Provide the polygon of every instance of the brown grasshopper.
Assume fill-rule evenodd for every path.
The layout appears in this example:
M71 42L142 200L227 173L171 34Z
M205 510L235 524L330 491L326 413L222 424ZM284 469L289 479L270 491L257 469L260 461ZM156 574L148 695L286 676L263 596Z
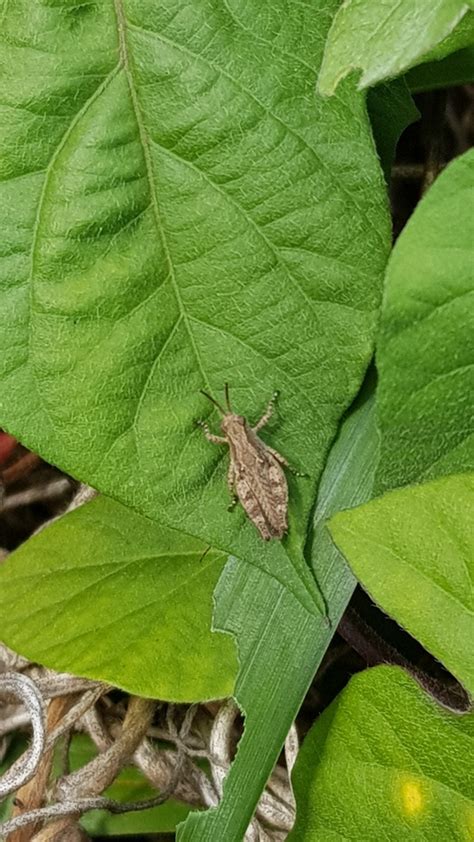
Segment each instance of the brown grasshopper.
M281 539L287 531L288 487L282 465L290 469L286 459L274 449L265 444L257 434L267 423L271 417L278 392L274 393L263 415L254 427L250 426L245 417L234 413L230 404L228 383L225 383L225 396L227 411L208 393L201 391L219 410L222 416L221 429L225 436L218 436L211 433L207 424L201 421L196 422L203 428L206 438L212 443L229 445L230 461L228 473L228 485L233 497L230 510L240 501L250 520L254 523L264 540Z

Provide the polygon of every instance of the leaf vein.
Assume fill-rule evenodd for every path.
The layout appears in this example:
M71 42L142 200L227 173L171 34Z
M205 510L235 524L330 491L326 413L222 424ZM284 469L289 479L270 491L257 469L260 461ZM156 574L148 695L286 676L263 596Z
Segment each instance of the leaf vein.
M257 104L263 112L284 128L286 132L300 142L303 148L307 150L321 169L327 172L332 180L333 174L330 168L303 135L287 123L259 99L253 92L220 66L212 62L206 57L192 51L189 47L167 38L163 34L129 22L129 27L138 31L149 37L160 40L179 51L191 56L194 60L203 62L227 79ZM361 218L367 222L368 230L374 230L373 225L369 219L366 210L358 204L353 194L341 181L338 188L344 193L349 204L357 209ZM385 243L383 234L376 230L378 240ZM123 0L116 0L117 3Z
M46 168L42 191L39 200L33 228L30 258L30 272L28 280L30 318L28 322L28 340L26 358L25 362L34 357L31 352L31 341L32 337L31 322L31 315L34 311L34 300L33 291L36 255L38 244L41 218L49 187L49 179L60 154L66 144L74 129L92 105L107 88L119 71L121 65L116 65L108 75L101 83L76 114L63 135L60 142L54 151ZM38 400L43 406L43 410L54 429L54 423L48 410L41 398L41 391L38 387L34 374L34 370L32 367L33 380L37 390Z

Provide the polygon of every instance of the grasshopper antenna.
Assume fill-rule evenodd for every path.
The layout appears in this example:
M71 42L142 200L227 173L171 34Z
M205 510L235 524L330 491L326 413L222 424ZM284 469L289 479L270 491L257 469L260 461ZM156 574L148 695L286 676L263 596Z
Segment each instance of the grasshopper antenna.
M224 386L225 394L226 405L229 413L232 413L232 410L230 402L229 391L229 384L226 382Z
M211 545L209 545L204 551L201 556L198 563L201 563L204 559L208 553L211 549Z
M213 398L210 394L203 390L200 390L201 393L217 407L223 416L227 414L226 413L222 406Z

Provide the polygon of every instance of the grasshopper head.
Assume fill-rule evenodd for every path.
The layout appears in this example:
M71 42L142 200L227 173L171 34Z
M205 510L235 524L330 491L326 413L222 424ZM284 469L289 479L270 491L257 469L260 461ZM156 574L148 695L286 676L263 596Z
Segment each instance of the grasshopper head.
M221 431L227 436L231 438L240 434L246 425L246 419L242 416L232 413L225 413L221 423Z
M201 394L202 394L217 407L222 417L221 428L224 433L230 437L239 433L245 426L246 422L244 417L234 414L230 402L229 391L229 387L228 383L225 383L225 395L226 409L210 394L208 392L201 390Z

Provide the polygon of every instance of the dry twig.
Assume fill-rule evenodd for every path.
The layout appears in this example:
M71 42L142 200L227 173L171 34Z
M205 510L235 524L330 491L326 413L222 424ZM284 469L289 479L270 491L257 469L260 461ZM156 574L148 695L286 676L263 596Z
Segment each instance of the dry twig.
M32 729L32 742L29 748L10 768L0 779L0 799L4 798L28 782L34 775L41 759L45 743L44 704L41 693L30 678L19 673L8 672L0 676L0 694L12 698L20 699L27 709L30 718Z

